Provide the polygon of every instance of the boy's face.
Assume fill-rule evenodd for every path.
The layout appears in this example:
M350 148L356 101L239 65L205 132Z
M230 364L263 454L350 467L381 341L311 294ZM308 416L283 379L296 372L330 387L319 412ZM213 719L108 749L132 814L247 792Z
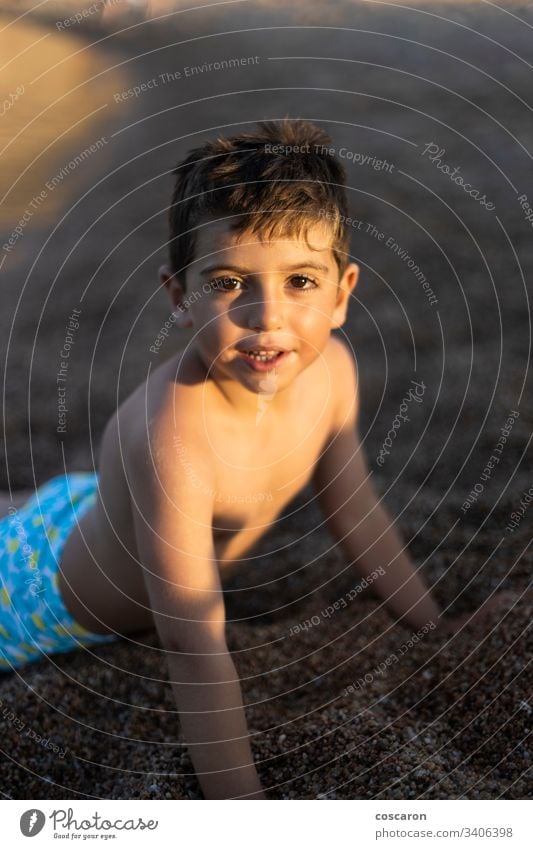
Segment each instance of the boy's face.
M165 283L178 314L177 325L192 327L195 331L193 344L216 382L236 381L251 392L264 392L267 384L275 380L276 392L280 392L319 356L326 346L332 329L341 326L345 320L350 294L357 282L359 267L351 262L340 279L331 246L331 232L327 223L320 221L308 228L307 241L283 236L273 241L262 241L257 234L233 234L227 221L208 221L198 231L195 260L186 272L186 295L167 267L160 269L161 280ZM275 348L282 349L271 362L250 357L249 350L260 351L263 358L270 356ZM187 307L185 313L179 310L180 305Z

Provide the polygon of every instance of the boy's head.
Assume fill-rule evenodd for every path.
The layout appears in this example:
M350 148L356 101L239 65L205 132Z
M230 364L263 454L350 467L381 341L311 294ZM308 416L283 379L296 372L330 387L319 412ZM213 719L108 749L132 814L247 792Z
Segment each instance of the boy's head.
M332 140L322 129L302 119L260 122L255 131L212 140L192 150L175 171L176 179L170 210L170 265L160 268L160 278L167 288L176 312L176 325L197 329L197 346L209 362L222 366L230 357L229 350L274 345L291 349L309 347L301 363L303 369L323 350L332 328L343 325L350 293L357 281L358 267L349 261L349 233L345 223L348 213L343 166L330 152ZM249 388L253 377L245 371Z

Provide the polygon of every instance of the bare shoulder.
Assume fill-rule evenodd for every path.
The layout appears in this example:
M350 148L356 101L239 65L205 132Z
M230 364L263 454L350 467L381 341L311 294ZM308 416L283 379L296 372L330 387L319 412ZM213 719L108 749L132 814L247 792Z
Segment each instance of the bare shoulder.
M201 430L197 425L202 413L202 406L205 387L205 376L197 359L184 351L180 351L148 374L147 378L123 401L107 422L101 441L99 466L116 466L118 457L127 474L127 467L134 463L146 468L159 458L161 462L170 461L176 437L193 445L199 443Z
M170 359L156 370L117 411L117 425L128 434L125 442L127 459L145 469L159 469L167 478L175 470L187 462L182 454L194 455L195 466L207 455L209 446L204 438L201 423L205 414L206 394L205 371L195 356L184 355Z
M345 340L335 336L331 336L328 345L328 353L331 358L331 363L330 367L334 376L333 384L335 391L334 403L335 407L335 426L337 430L349 426L353 426L357 419L359 412L359 387L356 361L351 347Z

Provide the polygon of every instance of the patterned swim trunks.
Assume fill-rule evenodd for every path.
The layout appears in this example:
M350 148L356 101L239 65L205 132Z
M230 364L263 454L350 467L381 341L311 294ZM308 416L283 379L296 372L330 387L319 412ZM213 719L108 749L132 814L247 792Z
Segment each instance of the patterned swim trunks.
M96 500L98 483L97 474L92 472L75 472L54 477L38 488L21 508L9 507L9 514L0 519L0 673L42 659L43 655L63 652L97 643L107 643L120 639L120 635L91 633L75 621L64 604L58 587L58 565L65 542L74 525Z

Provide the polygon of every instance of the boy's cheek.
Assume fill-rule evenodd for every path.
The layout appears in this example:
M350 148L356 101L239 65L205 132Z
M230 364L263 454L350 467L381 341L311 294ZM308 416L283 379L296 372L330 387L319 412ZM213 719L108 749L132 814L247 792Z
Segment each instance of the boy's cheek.
M216 329L217 325L220 320L220 316L207 303L198 302L189 307L189 312L196 330L200 336L207 336L216 335Z
M298 330L301 337L301 341L310 345L318 352L323 350L329 339L331 330L331 322L328 313L317 308L314 315L306 317L299 325Z
M212 363L213 360L222 361L226 361L230 359L234 356L234 350L235 343L240 336L233 329L233 334L230 329L224 327L222 321L218 322L215 317L204 321L199 325L195 325L196 334L195 339L195 344Z

